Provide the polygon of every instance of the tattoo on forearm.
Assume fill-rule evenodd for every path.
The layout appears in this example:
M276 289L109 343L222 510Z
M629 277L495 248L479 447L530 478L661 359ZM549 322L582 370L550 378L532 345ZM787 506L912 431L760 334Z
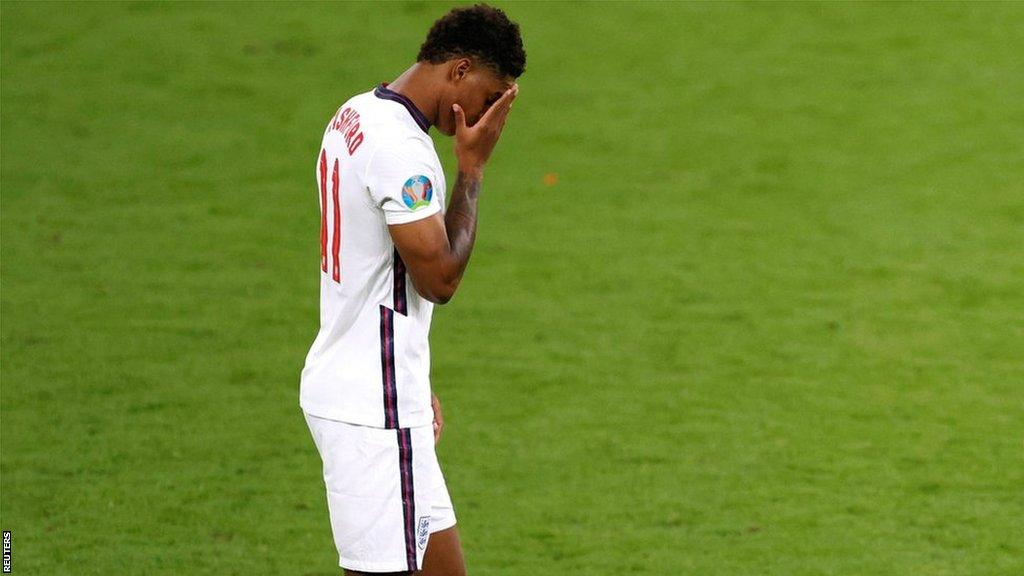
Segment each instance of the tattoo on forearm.
M460 171L453 189L451 201L446 212L445 221L451 252L458 264L458 274L460 277L467 264L474 245L477 223L477 200L481 186L481 176Z

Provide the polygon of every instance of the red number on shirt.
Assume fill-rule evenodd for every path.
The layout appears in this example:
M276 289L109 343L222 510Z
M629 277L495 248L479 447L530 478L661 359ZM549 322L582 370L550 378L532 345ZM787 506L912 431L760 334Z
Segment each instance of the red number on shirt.
M328 207L327 184L327 171L328 163L326 150L322 148L319 163L319 168L318 172L319 180L320 206L321 210L320 217L320 250L321 270L326 273L328 269L327 249L329 232L333 233L331 244L332 268L332 279L340 284L341 276L340 255L341 233L341 210L339 194L340 190L340 174L339 159L334 160L331 182L332 186L330 198L333 206L333 226L329 231L327 215Z

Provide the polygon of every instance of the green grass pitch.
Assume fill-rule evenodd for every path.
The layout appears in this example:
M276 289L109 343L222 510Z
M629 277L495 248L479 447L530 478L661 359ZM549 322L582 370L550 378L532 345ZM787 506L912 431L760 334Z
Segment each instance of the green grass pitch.
M519 98L487 172L476 251L459 294L435 313L433 382L449 421L439 452L457 510L471 575L580 574L1019 576L1024 572L1024 8L1021 4L566 4L503 4L522 27L529 59ZM429 26L450 4L69 4L4 2L0 8L2 231L2 528L13 531L14 574L337 574L317 454L297 406L298 374L317 327L318 221L314 165L323 126L342 100L397 76L412 60ZM451 142L434 133L447 170L452 168Z

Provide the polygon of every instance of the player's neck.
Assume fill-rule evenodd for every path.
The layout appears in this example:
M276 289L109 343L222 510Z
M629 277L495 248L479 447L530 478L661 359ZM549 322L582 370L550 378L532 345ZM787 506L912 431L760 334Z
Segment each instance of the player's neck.
M419 63L415 63L392 82L388 84L387 88L402 95L411 100L432 126L436 125L438 114L438 105L434 96L435 92L433 88L435 78L430 66Z

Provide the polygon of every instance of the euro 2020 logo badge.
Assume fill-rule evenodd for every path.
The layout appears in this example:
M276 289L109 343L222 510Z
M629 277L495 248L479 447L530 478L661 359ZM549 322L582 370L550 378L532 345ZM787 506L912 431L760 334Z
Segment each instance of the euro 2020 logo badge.
M432 185L430 180L424 175L417 175L408 179L403 186L402 193L402 198L407 207L414 211L429 205L432 197Z

